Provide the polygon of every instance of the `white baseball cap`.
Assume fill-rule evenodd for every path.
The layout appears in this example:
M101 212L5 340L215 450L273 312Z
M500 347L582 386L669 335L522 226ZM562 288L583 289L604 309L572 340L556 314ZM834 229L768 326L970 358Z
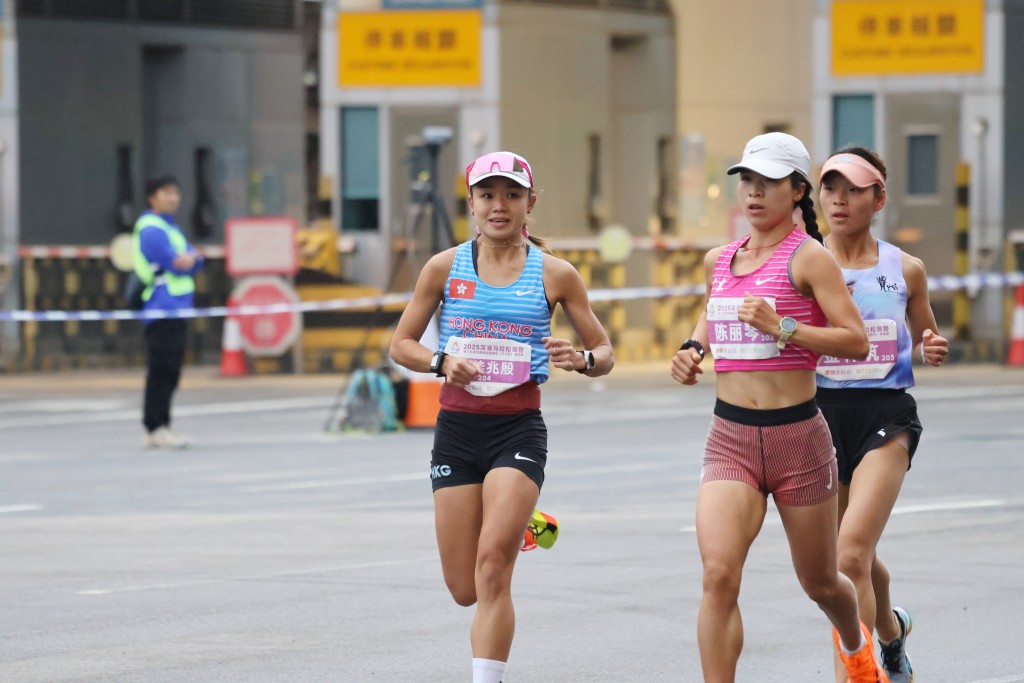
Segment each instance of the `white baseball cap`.
M809 181L810 156L804 144L794 136L779 132L772 132L753 137L745 147L742 160L728 169L727 174L731 175L745 169L755 172L771 179L781 179L789 176L795 171Z

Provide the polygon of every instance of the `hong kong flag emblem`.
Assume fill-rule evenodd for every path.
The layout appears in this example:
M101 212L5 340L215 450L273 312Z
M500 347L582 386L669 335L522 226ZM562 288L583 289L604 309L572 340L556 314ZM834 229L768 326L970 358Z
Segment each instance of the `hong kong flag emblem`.
M476 282L467 280L452 278L449 285L449 297L453 299L473 299L475 292Z

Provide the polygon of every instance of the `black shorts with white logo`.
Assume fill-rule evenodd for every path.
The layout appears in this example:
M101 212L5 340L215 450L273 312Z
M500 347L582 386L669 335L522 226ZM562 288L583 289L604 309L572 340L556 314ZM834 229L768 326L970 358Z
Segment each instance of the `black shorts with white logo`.
M839 481L849 486L854 471L867 453L878 448L898 435L904 433L908 435L908 469L919 442L923 429L917 413L916 399L904 390L882 389L834 389L818 388L816 396L818 405L829 426L838 461Z
M521 471L537 484L538 488L542 487L547 454L547 429L539 409L532 409L513 414L485 414L440 410L436 424L430 471L433 490L453 486L482 483L488 472L496 467L511 467Z

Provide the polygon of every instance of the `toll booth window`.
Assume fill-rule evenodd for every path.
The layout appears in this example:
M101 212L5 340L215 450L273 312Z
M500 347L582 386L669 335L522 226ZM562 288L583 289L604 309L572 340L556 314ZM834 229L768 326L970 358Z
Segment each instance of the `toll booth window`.
M934 195L938 193L938 136L930 133L925 135L911 135L907 137L908 171L908 195Z
M377 107L342 107L341 112L341 230L379 230L379 219L380 186L378 133L379 127L379 113Z
M832 148L836 149L849 145L858 145L870 148L875 146L874 123L875 111L873 95L850 94L834 96L833 101Z

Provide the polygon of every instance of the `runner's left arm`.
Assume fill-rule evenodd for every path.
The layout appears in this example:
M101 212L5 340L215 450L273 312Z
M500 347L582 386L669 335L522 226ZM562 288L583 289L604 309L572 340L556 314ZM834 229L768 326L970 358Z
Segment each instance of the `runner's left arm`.
M595 367L584 373L592 378L608 374L614 366L614 356L612 346L605 330L590 305L588 294L582 278L571 264L561 259L544 254L544 284L550 306L560 304L571 326L578 336L584 348L594 353ZM544 342L553 365L567 371L584 370L586 364L582 355L570 340L546 336Z
M907 286L907 323L910 330L913 347L925 363L937 367L944 361L948 353L948 341L937 333L937 324L930 303L925 265L920 259L903 252L902 257L903 276Z
M812 296L817 302L829 323L830 327L818 327L810 325L799 325L789 341L820 354L846 358L863 359L867 357L870 348L862 317L847 287L840 267L830 252L816 241L807 240L795 254L792 264L793 282L805 295ZM776 319L767 325L752 324L763 332L779 336L778 317L775 313Z

